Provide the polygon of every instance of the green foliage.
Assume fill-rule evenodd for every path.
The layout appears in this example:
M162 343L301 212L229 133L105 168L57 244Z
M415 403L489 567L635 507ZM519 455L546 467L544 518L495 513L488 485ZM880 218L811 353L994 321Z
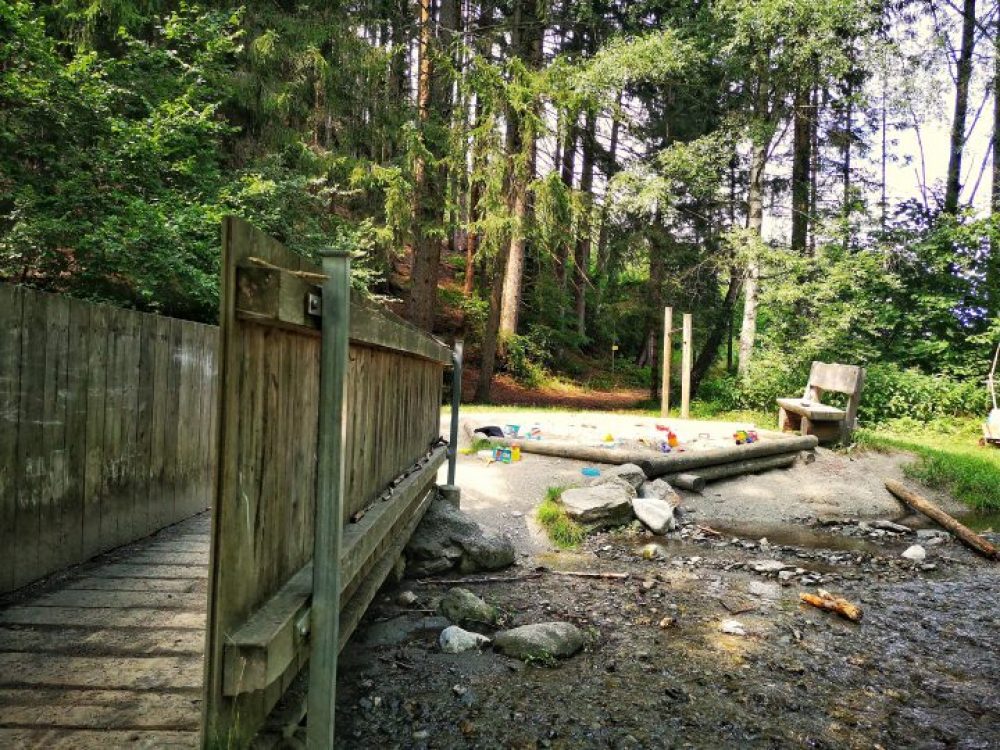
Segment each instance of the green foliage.
M956 417L984 414L988 411L988 395L978 379L957 379L942 375L927 375L913 368L905 369L893 363L876 363L866 366L866 377L859 415L861 425L875 425L904 416L923 422L945 417ZM700 388L699 399L704 414L733 411L775 412L775 398L801 396L808 376L810 363L806 361L793 363L769 360L762 357L755 362L747 378L742 381L732 374L708 379ZM836 393L823 400L833 403Z
M562 493L566 487L549 487L543 500L536 511L536 518L554 544L561 549L574 549L586 538L586 529L568 517L560 501Z
M932 487L941 489L976 508L1000 510L1000 450L977 446L981 420L952 420L940 419L929 423L907 418L892 421L875 430L867 429L859 431L857 438L859 444L878 450L903 450L913 452L918 461L905 467L906 474Z
M537 387L543 383L547 375L543 363L548 355L544 346L534 337L527 335L513 335L504 339L502 351L502 368L520 383L529 387Z

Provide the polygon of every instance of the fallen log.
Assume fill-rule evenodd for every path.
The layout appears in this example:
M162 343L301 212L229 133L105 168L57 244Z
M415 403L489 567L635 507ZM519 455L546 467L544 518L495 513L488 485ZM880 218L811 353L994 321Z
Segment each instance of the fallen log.
M738 445L703 450L679 451L664 455L658 455L648 451L616 449L587 446L567 441L505 440L498 441L508 445L514 442L519 444L522 452L607 464L619 464L632 463L638 465L649 478L688 473L704 474L690 470L781 454L796 454L800 451L814 449L819 442L815 436L809 436L769 439L746 445Z
M812 435L808 436L766 440L746 445L741 445L697 451L690 451L652 457L647 460L649 468L643 466L644 470L650 478L693 471L707 480L706 472L692 470L788 453L793 461L799 451L813 449L818 443L818 439Z
M671 475L665 478L671 486L699 493L703 491L706 481L702 476L686 473L684 474Z
M989 559L995 560L1000 559L1000 554L996 548L984 538L965 526L929 500L905 487L901 483L894 480L889 480L884 483L888 491L910 507L922 513L933 520L968 546Z
M800 599L804 602L821 609L833 612L854 622L860 621L863 614L860 607L842 598L836 597L824 590L819 590L818 595L807 593L800 593Z
M646 472L650 453L643 453L621 449L589 446L567 441L541 440L527 440L503 438L493 441L509 446L515 443L519 444L521 452L606 464L613 464L618 465L630 463L635 463Z
M697 476L707 482L779 468L786 468L792 465L796 459L796 453L771 456L705 467L697 469ZM669 475L665 477L669 484L674 484L675 475Z

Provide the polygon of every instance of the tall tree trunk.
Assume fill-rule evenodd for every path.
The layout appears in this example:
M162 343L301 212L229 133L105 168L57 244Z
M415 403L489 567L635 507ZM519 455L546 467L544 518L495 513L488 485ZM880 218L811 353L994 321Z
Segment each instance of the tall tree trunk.
M522 295L528 227L530 220L529 184L534 176L536 151L535 134L522 132L525 128L522 118L512 116L508 124L509 128L518 132L518 145L522 147L508 153L508 157L515 162L512 211L513 229L503 287L500 321L500 339L513 335L517 330ZM512 46L531 68L537 68L541 61L543 31L539 22L538 0L517 0L515 4L512 31Z
M818 208L818 182L821 168L820 161L819 124L822 110L820 89L819 85L813 85L811 95L810 140L809 215L810 227L808 243L808 254L813 257L816 252L817 233L816 228L819 213Z
M756 334L757 309L758 305L760 268L758 259L754 256L747 265L743 287L744 293L744 307L740 337L738 371L741 377L745 377L749 371ZM747 226L756 241L760 240L763 220L764 177L769 143L765 143L754 143L749 174L748 191Z
M508 252L507 248L501 247L495 260L495 266L491 286L489 311L484 332L479 375L474 396L475 401L481 403L488 403L491 399L491 387L495 369L499 335L502 298L502 281L505 277Z
M445 53L441 46L442 39L449 44L458 25L458 0L441 0L438 11L439 33L434 35L434 0L420 0L420 33L417 107L423 145L436 163L429 164L422 158L418 158L414 170L415 235L412 256L411 285L407 317L419 327L429 331L433 327L437 298L437 282L442 248L438 233L446 218L446 208L442 205L447 185L447 169L443 158L448 147L447 133L451 118L452 102L451 77L439 69L438 60Z
M648 364L651 372L650 385L650 399L658 402L660 395L659 360L658 356L660 345L664 303L663 296L663 284L665 273L663 238L660 214L654 217L654 230L651 234L649 244L649 273L647 326L650 331Z
M596 117L593 112L588 112L582 138L582 167L580 188L581 196L581 219L578 226L575 253L575 289L576 329L579 336L583 337L586 333L586 294L589 283L589 269L592 239L591 235L592 229L591 215L593 206L593 186L595 161Z
M849 249L851 236L850 227L850 220L853 208L852 185L852 170L854 110L853 103L854 87L850 72L848 75L846 93L847 101L844 113L842 157L842 195L843 245L845 250Z
M944 205L944 212L953 215L957 213L961 190L961 175L962 161L965 143L965 134L968 106L969 86L971 77L975 27L976 23L976 0L964 0L962 14L963 18L961 47L957 64L955 100L950 142L949 158Z
M468 210L468 223L465 241L466 258L463 291L466 297L472 296L475 286L475 270L479 241L478 230L472 225L481 218L480 202L482 194L482 182L476 173L485 165L485 151L483 141L478 135L473 139L471 173L469 181ZM494 6L492 0L482 0L480 5L476 31L476 46L480 55L487 59L490 55L491 38L489 29L492 25ZM473 126L478 129L482 124L483 109L481 100L477 95L473 108Z
M795 92L793 115L793 154L791 184L791 248L794 253L806 254L808 232L810 221L810 208L812 125L811 87L802 84Z
M710 330L703 347L696 358L691 370L691 392L692 398L696 395L699 387L715 360L718 349L724 337L729 337L727 356L727 367L731 369L732 365L732 358L731 333L733 311L743 287L743 277L740 269L734 267L730 274L729 283L723 302L721 315L717 319L714 326Z
M1000 14L998 12L994 29L994 77L993 86L994 108L994 119L992 137L992 166L991 213L996 227L1000 227ZM987 271L987 288L989 293L988 314L995 319L1000 316L1000 238L995 237L991 244L989 261Z
M573 120L567 119L564 141L560 150L562 154L560 175L563 185L571 192L574 187L578 128L576 122L576 113L572 113ZM559 244L555 261L555 271L560 288L564 290L566 285L566 272L570 251L570 240Z

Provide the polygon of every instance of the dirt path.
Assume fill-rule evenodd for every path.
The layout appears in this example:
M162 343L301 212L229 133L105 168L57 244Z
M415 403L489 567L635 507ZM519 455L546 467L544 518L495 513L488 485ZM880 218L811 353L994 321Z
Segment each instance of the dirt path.
M203 514L87 563L0 602L0 748L197 748L200 716L208 557L209 515Z
M397 637L366 644L359 637L343 652L338 732L340 747L505 748L815 747L820 748L992 748L1000 746L1000 697L993 684L1000 662L994 639L1000 620L996 599L1000 566L983 560L951 540L927 530L899 535L876 528L873 521L895 519L919 527L880 486L885 477L900 477L905 457L868 454L852 457L821 451L815 464L713 484L703 496L685 494L681 530L662 538L634 529L593 536L576 552L555 552L530 518L547 485L582 481L579 463L533 456L518 465L496 467L464 456L458 467L464 507L486 526L511 531L521 555L513 574L530 574L536 567L629 573L627 580L585 580L545 575L510 583L471 584L467 587L501 609L505 626L561 619L577 623L591 638L586 651L553 667L522 663L492 652L446 655L436 647L437 631L401 626L425 616L448 587L430 581L403 585L420 597L412 609L395 605L396 589L388 589L368 614L368 624L390 622ZM863 606L864 618L858 625L799 603L799 595L824 588ZM918 542L928 553L923 564L903 559L900 552ZM727 620L738 620L742 635L721 632ZM698 531L698 525L722 529L724 537ZM937 495L952 511L961 507Z

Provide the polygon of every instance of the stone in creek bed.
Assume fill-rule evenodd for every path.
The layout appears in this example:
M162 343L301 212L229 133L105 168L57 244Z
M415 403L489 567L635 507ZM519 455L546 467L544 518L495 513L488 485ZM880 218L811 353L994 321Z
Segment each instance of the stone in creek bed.
M582 631L570 622L545 622L526 625L497 633L494 639L494 646L505 655L520 659L536 659L545 660L555 658L568 658L585 646L585 637Z

